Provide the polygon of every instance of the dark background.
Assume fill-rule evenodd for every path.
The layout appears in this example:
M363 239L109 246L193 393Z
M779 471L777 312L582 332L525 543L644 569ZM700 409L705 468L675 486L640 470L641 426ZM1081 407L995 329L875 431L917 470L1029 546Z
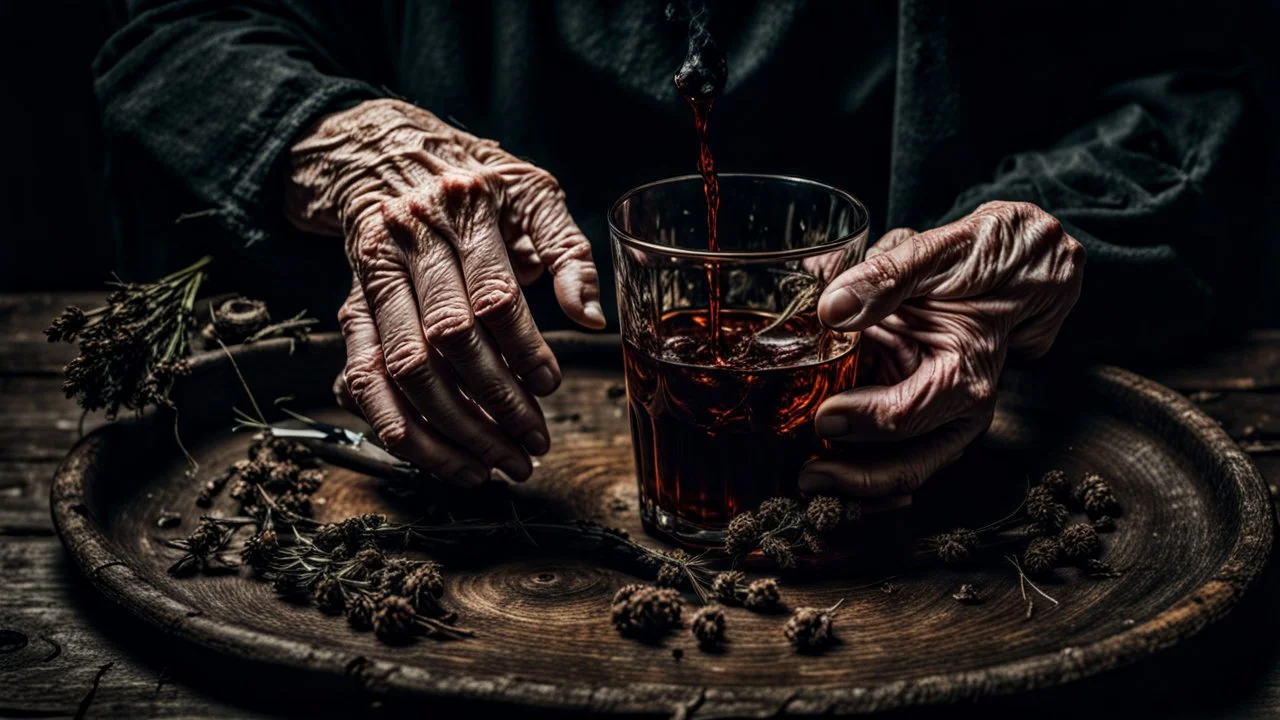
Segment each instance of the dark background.
M112 3L83 0L0 0L0 93L0 140L6 145L0 172L0 204L6 220L7 241L0 243L0 292L98 289L114 270L126 279L147 279L176 268L178 262L139 238L149 232L172 233L175 242L185 243L181 257L190 257L193 245L215 250L220 264L211 290L227 290L241 285L269 295L270 291L254 287L252 266L270 252L274 262L280 262L281 251L301 268L322 263L326 271L315 276L317 282L343 282L333 276L340 251L295 246L243 248L237 239L215 236L211 223L191 221L164 230L130 227L110 195L89 66L111 24ZM1261 43L1269 54L1257 69L1257 94L1269 143L1257 151L1270 157L1268 176L1256 178L1267 187L1267 199L1256 211L1266 217L1265 247L1256 262L1266 275L1265 289L1255 306L1239 309L1250 325L1280 326L1280 198L1280 50L1273 40ZM1256 29L1265 39L1280 29L1280 0L1269 0L1269 27ZM1159 3L1126 5L1130 12L1159 12ZM161 185L141 190L150 194L172 191ZM330 325L328 313L316 313ZM1212 3L1205 3L1204 12L1212 12Z

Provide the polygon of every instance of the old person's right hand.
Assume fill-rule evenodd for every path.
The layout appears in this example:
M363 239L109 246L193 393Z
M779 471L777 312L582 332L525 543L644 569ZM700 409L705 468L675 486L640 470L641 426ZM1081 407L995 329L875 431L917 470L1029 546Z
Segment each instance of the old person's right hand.
M408 103L377 99L325 117L292 148L287 191L287 216L300 229L343 237L353 274L353 288L339 315L347 347L347 365L335 388L352 399L387 448L439 476L464 485L479 485L495 467L519 482L533 471L529 456L545 453L550 445L545 420L532 395L549 395L562 379L556 359L536 326L520 288L547 270L552 274L558 302L569 317L587 328L604 327L598 280L588 241L569 216L558 182L547 172Z

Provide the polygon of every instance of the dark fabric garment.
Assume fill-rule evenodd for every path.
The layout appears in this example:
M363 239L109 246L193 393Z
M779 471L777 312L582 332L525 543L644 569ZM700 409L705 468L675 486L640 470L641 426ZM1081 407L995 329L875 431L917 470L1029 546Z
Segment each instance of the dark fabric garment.
M1256 190L1248 134L1248 7L1163 4L1154 15L1098 2L790 2L760 0L708 3L710 29L730 60L730 83L712 118L713 143L721 170L799 174L835 184L862 197L873 214L873 233L903 225L923 229L959 216L990 199L1028 200L1059 216L1090 251L1085 290L1062 344L1088 354L1173 348L1212 327L1245 290L1228 261L1248 255ZM307 283L333 303L346 291L338 242L299 237L282 222L279 197L286 149L319 116L372 97L402 96L545 167L560 179L575 217L596 246L608 314L614 315L605 215L610 202L632 185L693 170L696 153L690 111L677 97L670 77L685 53L686 23L666 20L666 3L506 0L367 2L132 0L119 9L123 24L94 63L116 178L133 212L153 219L127 227L160 229L179 244L188 233L231 247L265 275L306 271L309 283L269 281L271 289L302 294ZM544 282L530 297L543 329L565 325ZM192 210L209 212L174 229L172 218Z

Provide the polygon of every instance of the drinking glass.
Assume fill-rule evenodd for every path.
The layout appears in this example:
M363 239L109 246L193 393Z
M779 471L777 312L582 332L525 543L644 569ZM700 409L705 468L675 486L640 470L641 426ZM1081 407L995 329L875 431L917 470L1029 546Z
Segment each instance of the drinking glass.
M868 233L868 213L855 197L831 186L801 178L753 174L722 174L716 250L708 248L707 206L701 177L692 175L662 180L632 189L615 202L609 214L623 344L627 397L642 515L646 528L693 545L720 544L730 518L773 496L796 496L800 467L829 448L814 432L813 415L823 399L854 387L860 335L826 329L817 318L817 299L830 281L864 257Z

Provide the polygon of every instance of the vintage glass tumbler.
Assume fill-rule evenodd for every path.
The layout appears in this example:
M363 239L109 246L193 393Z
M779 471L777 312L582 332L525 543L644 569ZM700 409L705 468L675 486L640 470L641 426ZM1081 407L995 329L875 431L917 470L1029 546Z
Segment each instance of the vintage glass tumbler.
M708 249L707 207L701 178L693 175L662 180L630 190L612 206L609 217L622 332L627 395L642 518L647 528L691 544L719 544L730 518L772 496L795 496L797 475L806 462L829 449L813 430L813 416L823 400L854 385L860 337L824 328L817 318L817 299L829 282L865 256L869 215L858 199L833 187L796 177L724 173L720 178L717 249Z

